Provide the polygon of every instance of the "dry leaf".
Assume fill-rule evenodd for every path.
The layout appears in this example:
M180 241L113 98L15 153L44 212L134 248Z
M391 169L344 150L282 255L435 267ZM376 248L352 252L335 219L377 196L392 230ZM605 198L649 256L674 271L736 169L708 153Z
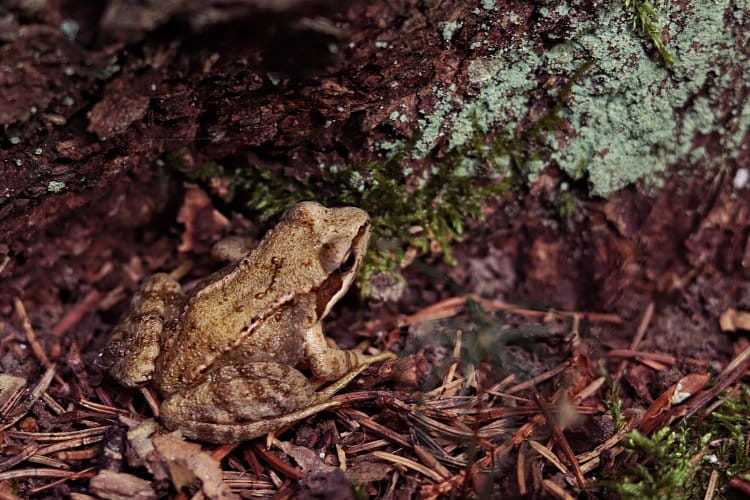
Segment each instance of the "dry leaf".
M682 378L659 396L647 411L639 427L640 431L648 431L651 427L654 421L662 414L674 406L678 405L685 401L703 389L708 382L710 377L707 373L691 373Z
M149 481L137 477L130 474L122 473L106 469L102 469L98 475L91 479L89 484L92 491L99 497L110 500L131 499L156 499L157 496Z
M205 253L209 251L211 242L216 234L220 232L229 225L229 220L216 210L207 194L194 184L186 184L185 199L176 219L185 225L185 230L182 236L182 241L179 248L180 252L194 251L200 253Z
M162 435L154 438L153 443L156 451L166 463L174 487L179 491L186 487L194 486L199 482L201 491L208 499L233 499L238 497L231 492L229 488L223 481L219 462L201 449L200 445L188 442L171 435Z
M387 479L393 468L390 464L381 461L363 460L359 460L350 462L346 474L350 481L357 484L367 484L373 482L381 481Z
M315 451L305 447L297 446L287 442L276 441L275 444L285 453L295 459L295 460L306 474L327 473L331 473L338 468L324 463Z

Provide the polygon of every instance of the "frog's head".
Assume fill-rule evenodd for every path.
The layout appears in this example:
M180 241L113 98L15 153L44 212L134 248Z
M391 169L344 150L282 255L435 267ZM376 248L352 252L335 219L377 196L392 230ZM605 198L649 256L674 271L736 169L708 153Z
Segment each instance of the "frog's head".
M351 285L360 267L367 250L370 234L370 220L367 212L355 207L345 207L327 208L317 202L303 202L297 204L287 213L285 220L294 221L308 228L311 249L318 261L321 283L317 288L318 317L324 317L335 303L344 295Z

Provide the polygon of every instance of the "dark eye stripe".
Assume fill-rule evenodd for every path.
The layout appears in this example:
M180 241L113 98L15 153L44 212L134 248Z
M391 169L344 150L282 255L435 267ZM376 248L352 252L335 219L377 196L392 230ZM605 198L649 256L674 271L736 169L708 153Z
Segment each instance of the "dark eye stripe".
M348 256L340 266L338 270L339 274L345 274L352 270L356 262L356 257L354 253L350 252Z

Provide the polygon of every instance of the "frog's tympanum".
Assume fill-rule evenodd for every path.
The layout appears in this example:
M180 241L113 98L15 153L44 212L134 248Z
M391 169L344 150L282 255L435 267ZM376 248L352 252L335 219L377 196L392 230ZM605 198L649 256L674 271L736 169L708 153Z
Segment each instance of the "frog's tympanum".
M336 302L347 292L363 259L370 234L368 214L355 207L327 208L312 201L296 204L247 256L204 280L185 296L179 284L166 273L150 277L133 299L130 309L115 329L102 357L111 375L124 386L135 387L152 382L163 398L160 417L166 427L194 439L218 443L251 439L337 404L329 398L367 365L390 355L367 356L359 352L329 347L321 323ZM338 380L322 391L315 391L322 382ZM298 368L308 369L315 379L309 380Z

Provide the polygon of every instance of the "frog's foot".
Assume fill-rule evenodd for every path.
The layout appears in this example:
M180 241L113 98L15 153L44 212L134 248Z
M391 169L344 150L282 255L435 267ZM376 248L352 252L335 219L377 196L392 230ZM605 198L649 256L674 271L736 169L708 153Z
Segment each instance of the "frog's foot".
M246 423L226 424L211 423L188 420L177 424L174 430L179 430L185 437L196 440L220 444L253 439L275 431L285 426L311 416L329 408L341 405L339 401L327 401L280 416L259 421Z
M390 352L386 352L378 355L371 356L361 355L361 364L353 370L347 373L324 389L316 393L315 400L318 404L328 400L347 385L355 378L372 364L390 359L397 358L395 354Z

